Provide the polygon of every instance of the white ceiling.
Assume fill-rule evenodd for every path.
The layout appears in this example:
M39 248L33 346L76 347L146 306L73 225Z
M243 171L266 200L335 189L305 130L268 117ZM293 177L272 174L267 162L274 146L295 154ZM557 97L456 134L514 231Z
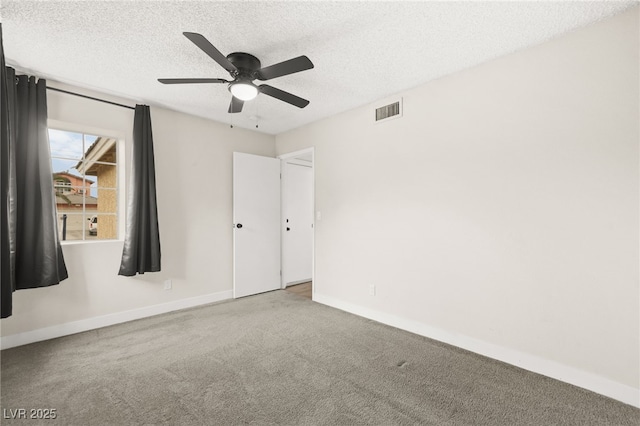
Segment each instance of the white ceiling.
M577 28L620 12L639 3L635 1L565 2L467 2L289 1L285 2L153 1L29 1L1 0L0 15L3 26L5 55L8 64L42 77L127 98L135 102L164 107L238 126L275 134L372 102L439 77L542 42ZM205 77L230 78L227 72L181 34L185 31L201 33L224 54L241 51L253 54L266 66L301 55L307 55L315 65L315 69L270 80L271 85L310 100L310 105L302 110L265 95L246 103L242 113L230 115L227 111L231 96L225 84L195 85L161 85L156 78Z

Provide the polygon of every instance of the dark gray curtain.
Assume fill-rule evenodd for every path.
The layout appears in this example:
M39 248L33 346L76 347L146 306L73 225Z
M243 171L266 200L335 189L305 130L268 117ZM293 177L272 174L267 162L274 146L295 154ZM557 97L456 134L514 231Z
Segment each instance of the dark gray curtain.
M48 135L46 85L46 80L24 75L19 75L15 87L15 103L9 105L10 114L13 107L15 111L14 124L10 129L15 129L16 217L16 246L15 275L16 289L43 287L57 284L68 276L58 235L53 179ZM9 88L9 101L13 98Z
M156 272L161 270L161 255L157 214L154 156L150 109L145 105L136 105L134 121L133 147L130 190L128 195L126 231L122 258L119 275L132 276L137 273Z
M0 290L1 318L9 317L12 313L12 294L15 289L15 208L13 197L15 190L14 148L10 128L11 120L9 116L8 99L8 82L14 85L15 75L12 69L9 76L5 67L5 63L2 39L2 24L0 23L0 137L0 178L2 205L0 212L1 257L0 276Z
M3 171L3 222L3 226L2 245L9 248L9 259L5 261L3 252L2 317L11 316L10 293L15 290L55 285L68 277L58 235L47 122L46 80L21 75L16 76L13 68L3 67L6 77L3 81L6 89L3 93L2 133ZM8 153L6 163L9 174L6 178L7 186L5 198L5 152ZM4 262L8 262L8 272L4 271ZM4 273L8 274L6 282Z

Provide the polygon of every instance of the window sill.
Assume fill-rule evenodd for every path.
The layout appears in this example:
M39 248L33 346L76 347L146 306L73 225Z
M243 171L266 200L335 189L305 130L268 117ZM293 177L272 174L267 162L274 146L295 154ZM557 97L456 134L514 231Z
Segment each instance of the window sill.
M107 243L105 244L114 243L122 243L125 241L122 239L112 239L108 240L84 240L64 241L60 241L61 246L83 245L88 244L102 244Z

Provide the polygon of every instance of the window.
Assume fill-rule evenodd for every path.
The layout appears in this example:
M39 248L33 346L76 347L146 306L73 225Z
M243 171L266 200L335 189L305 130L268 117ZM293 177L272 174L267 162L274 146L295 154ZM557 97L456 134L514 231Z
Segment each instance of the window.
M49 138L52 163L54 191L57 211L59 233L61 241L96 240L118 239L118 186L117 163L117 139L106 136L99 136L49 128Z

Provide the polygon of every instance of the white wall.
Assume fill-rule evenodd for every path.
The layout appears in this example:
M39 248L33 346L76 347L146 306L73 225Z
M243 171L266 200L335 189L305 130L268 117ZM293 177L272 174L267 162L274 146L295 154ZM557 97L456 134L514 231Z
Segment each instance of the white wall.
M462 346L639 405L640 315L639 270L639 158L638 8L538 46L429 83L400 94L404 100L404 117L374 125L374 106L361 108L276 136L277 154L315 146L316 208L323 216L316 224L315 299L319 301ZM368 295L371 284L376 286L376 296Z
M151 114L154 139L158 209L162 255L162 271L129 278L117 276L123 247L122 241L104 242L66 243L62 246L70 278L55 287L15 291L13 315L1 322L4 347L98 326L204 302L230 298L232 294L232 152L237 151L269 156L275 156L274 137L159 108L151 107ZM122 134L126 139L127 169L129 164L134 112L130 110L56 92L48 91L49 118ZM131 105L129 101L51 82L50 85ZM173 289L168 292L162 288L165 279L172 279Z

